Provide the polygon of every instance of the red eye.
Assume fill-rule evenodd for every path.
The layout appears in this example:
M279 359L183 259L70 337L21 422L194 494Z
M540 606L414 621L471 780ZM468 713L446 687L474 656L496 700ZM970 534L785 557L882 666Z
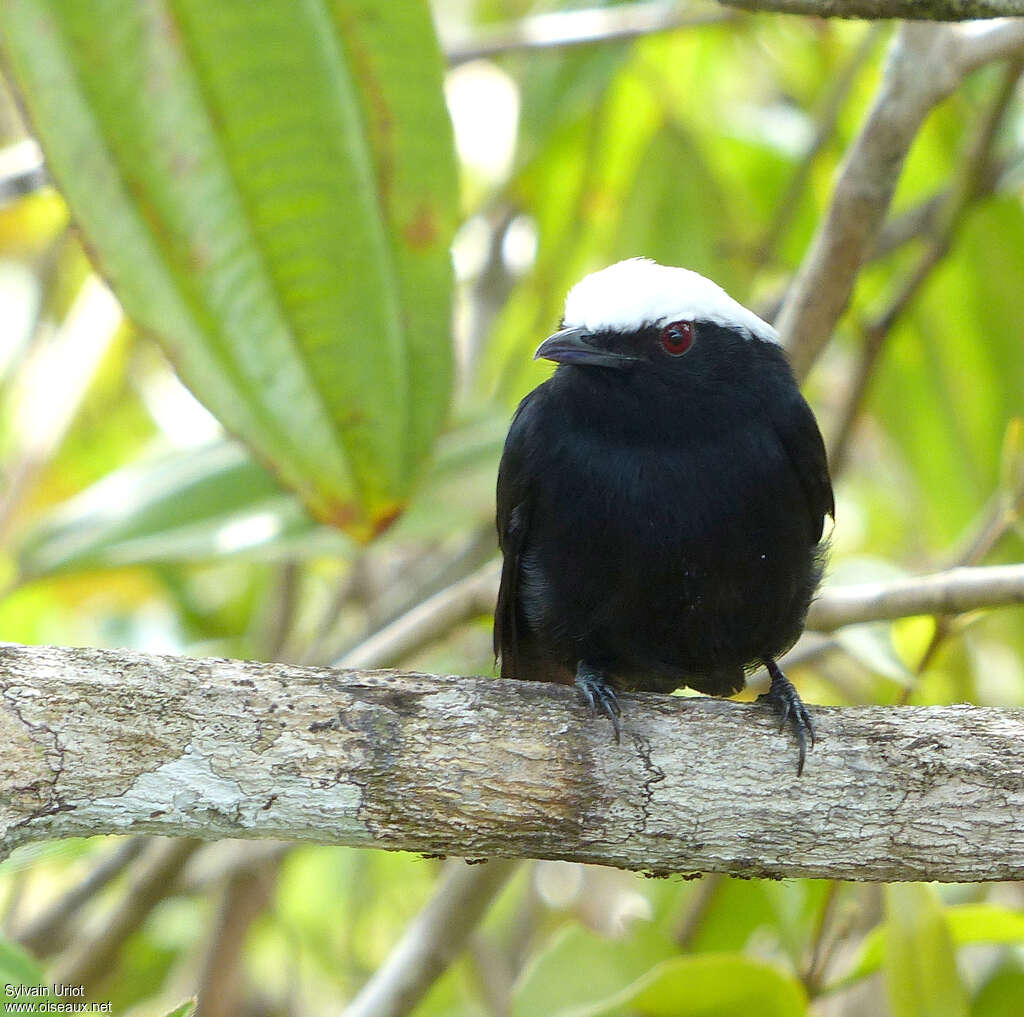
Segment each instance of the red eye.
M678 321L669 324L662 330L660 340L663 348L670 356L679 356L683 354L691 347L694 337L693 323L686 321Z

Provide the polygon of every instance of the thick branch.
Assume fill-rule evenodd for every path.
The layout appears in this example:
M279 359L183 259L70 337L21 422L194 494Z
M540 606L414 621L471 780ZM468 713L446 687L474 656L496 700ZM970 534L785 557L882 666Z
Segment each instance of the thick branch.
M951 21L1024 16L1024 0L718 0L725 5L751 11L783 13L822 17L877 20L890 19Z
M184 837L267 837L460 855L559 858L662 871L725 871L747 875L968 881L1024 878L1024 785L1024 716L1018 711L971 707L815 709L819 740L802 779L795 777L795 746L763 705L649 695L623 695L623 740L618 746L568 687L392 672L358 672L100 650L0 646L0 843L5 851L27 840L137 830Z

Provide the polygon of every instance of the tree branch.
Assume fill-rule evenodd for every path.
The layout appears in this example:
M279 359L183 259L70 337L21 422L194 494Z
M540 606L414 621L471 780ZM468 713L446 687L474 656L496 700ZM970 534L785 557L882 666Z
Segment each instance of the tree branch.
M1018 711L971 707L815 708L819 742L802 779L795 777L795 745L763 705L651 695L622 695L624 740L617 746L568 687L392 672L369 673L110 651L0 646L0 843L5 851L30 840L131 830L189 837L266 837L470 856L561 858L656 871L725 871L743 875L964 881L1024 878L1024 831L1017 820L1024 806L1024 719Z
M492 57L514 51L564 48L629 41L647 35L683 28L691 28L733 20L736 14L715 4L690 6L664 0L647 0L613 7L595 7L530 15L512 22L479 28L461 38L446 41L444 49L449 64L456 65L475 59Z
M807 622L809 628L819 631L831 631L846 625L918 615L957 614L985 607L1002 606L1024 603L1024 563L969 568L957 567L929 575L879 582L827 588L812 605Z
M860 267L875 242L890 203L906 155L928 113L955 90L965 77L984 63L1013 56L1024 47L1024 22L997 22L980 30L962 26L907 24L902 27L891 48L880 89L863 126L841 165L831 204L789 291L776 323L790 353L796 375L803 379L830 337L834 327L849 302Z
M1024 2L1020 0L720 0L724 5L749 11L793 14L827 18L867 19L872 20L895 19L944 21L949 22L993 18L1024 16Z
M442 971L447 969L464 948L468 939L493 901L515 870L516 862L505 859L494 859L482 864L468 866L460 861L449 862L441 882L430 901L409 925L383 965L379 968L344 1012L343 1017L393 1017L411 1012Z

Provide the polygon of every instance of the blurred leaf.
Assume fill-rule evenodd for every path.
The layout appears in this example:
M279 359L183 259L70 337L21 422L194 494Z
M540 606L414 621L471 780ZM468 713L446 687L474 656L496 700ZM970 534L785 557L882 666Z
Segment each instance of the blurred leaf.
M81 229L130 316L158 339L196 395L321 518L364 539L388 525L402 507L446 412L450 381L450 241L457 205L449 123L441 94L442 63L425 1L383 5L367 0L295 4L282 0L242 6L227 0L153 0L19 0L0 5L0 26L6 54L56 178Z
M887 884L885 891L888 934L883 955L887 981L887 994L894 1017L966 1017L968 1010L967 997L957 969L953 941L943 908L934 889L925 883Z
M892 626L885 621L844 627L834 634L835 640L847 654L870 671L907 686L913 683L914 675L898 654L892 640Z
M196 1000L194 999L188 1001L166 1014L166 1017L190 1017L195 1012Z
M1024 943L1024 913L989 903L954 905L943 910L944 919L953 943L957 946L979 943L1001 944ZM889 922L882 922L865 937L849 972L825 991L832 991L872 974L881 967L888 950Z
M1024 418L1016 416L1009 420L1004 435L1000 458L1000 490L1009 503L1010 511L1016 513L1016 503L1024 494Z
M640 1014L644 1017L751 1017L801 1017L807 1013L807 997L798 980L765 962L736 954L702 954L671 959L662 963L614 998L594 1007L582 1008L574 1013L580 1017L611 1017L618 1014Z
M971 1010L971 1017L1019 1017L1021 1010L1021 1002L1024 998L1024 972L1017 961L1012 961L991 974L980 988L972 1001Z
M913 486L912 516L916 524L911 536L921 548L953 545L1000 484L1000 453L1009 420L1020 414L1024 372L1019 323L1019 281L1024 275L1024 211L1015 195L993 198L972 213L954 250L938 267L908 314L897 324L873 380L869 400L872 412L884 428L886 439L902 457Z
M275 479L234 442L224 441L193 449L176 450L117 470L41 519L23 538L16 554L22 581L56 573L158 562L203 560L241 554L262 559L345 553L350 545L332 529L314 523L293 496L284 491ZM436 536L450 533L463 512L467 524L493 512L493 480L507 425L503 416L487 416L461 424L442 437L433 466L397 536Z
M53 1000L49 993L38 995L19 992L7 995L16 986L36 987L45 985L43 968L23 948L5 940L0 940L0 995L1 1002L0 1011L5 1013L12 1012L9 1005L13 1003L26 1004L39 1004ZM28 1013L39 1012L35 1008L18 1011Z
M608 998L619 994L640 976L660 961L672 956L677 951L671 940L646 923L636 923L625 938L605 939L579 925L571 924L557 932L547 946L524 972L515 989L512 1010L514 1017L556 1017L604 1012L603 1005Z
M273 478L235 443L223 442L196 449L174 452L118 470L68 502L29 533L18 551L18 562L23 578L29 579L53 573L93 568L108 568L155 561L200 559L258 548L267 552L313 530L313 524L294 498L283 491ZM319 530L335 544L335 550L345 547L343 540L323 528Z

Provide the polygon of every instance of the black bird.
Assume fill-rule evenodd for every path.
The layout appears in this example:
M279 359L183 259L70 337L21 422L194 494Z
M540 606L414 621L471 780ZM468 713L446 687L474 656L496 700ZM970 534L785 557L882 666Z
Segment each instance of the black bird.
M815 744L811 716L775 660L797 640L824 567L823 519L835 510L823 441L811 410L801 395L774 329L702 275L633 258L585 277L568 294L562 326L534 354L560 364L552 377L529 393L518 406L505 445L497 481L497 528L504 559L494 625L494 644L503 677L575 683L593 709L605 712L619 737L617 689L669 692L684 685L710 695L728 696L744 688L746 672L763 664L772 678L767 698L800 741L798 773L803 769L807 738Z

